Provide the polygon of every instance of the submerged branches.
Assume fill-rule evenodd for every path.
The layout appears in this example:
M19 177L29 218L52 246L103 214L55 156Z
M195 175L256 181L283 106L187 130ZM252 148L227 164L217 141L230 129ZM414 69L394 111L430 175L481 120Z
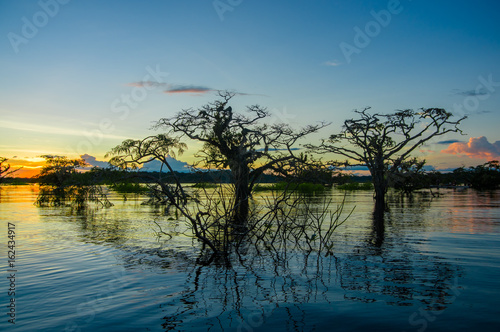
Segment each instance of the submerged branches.
M334 202L330 199L308 195L299 194L293 190L286 188L280 191L274 191L252 198L250 202L250 210L246 223L234 223L233 217L235 206L234 186L228 184L217 186L213 188L200 188L189 193L193 199L186 205L173 204L179 220L183 220L186 224L186 230L185 235L189 235L201 243L200 264L208 264L214 261L229 263L231 256L240 254L252 250L257 255L271 255L275 257L284 257L293 252L311 252L315 251L327 255L332 254L333 246L333 234L336 229L345 222L352 212L344 213L343 209L344 201L337 202L337 208L333 207ZM160 232L165 233L160 227Z
M35 202L36 206L61 206L69 204L76 207L78 209L82 209L88 206L88 202L96 203L99 207L109 207L113 205L108 199L104 190L100 185L100 173L94 169L87 172L81 172L81 168L87 165L83 159L75 159L71 160L66 157L60 156L44 155L46 163L38 177L40 184L40 189L39 194Z
M325 197L318 198L286 191L275 193L269 197L264 198L265 202L260 215L254 217L249 228L248 237L258 252L264 249L276 253L298 250L308 252L314 251L323 252L327 255L331 253L333 246L332 236L334 231L348 219L352 211L345 216L343 212L344 200L338 203L336 209L332 209L333 200Z

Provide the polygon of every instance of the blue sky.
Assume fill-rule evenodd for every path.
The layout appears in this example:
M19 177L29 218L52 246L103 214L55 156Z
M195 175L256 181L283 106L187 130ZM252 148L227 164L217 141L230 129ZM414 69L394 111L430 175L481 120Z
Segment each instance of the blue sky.
M371 106L374 112L385 113L400 109L427 107L441 107L459 115L470 115L462 127L467 136L446 135L435 141L449 141L444 144L431 144L423 148L422 157L438 169L479 164L500 155L499 113L500 99L500 25L498 21L500 3L496 1L281 1L218 0L214 1L82 1L74 0L10 1L0 0L0 154L19 164L35 163L40 154L61 154L73 157L88 154L102 161L106 152L126 138L140 138L153 133L149 128L154 120L173 115L182 109L201 106L215 99L214 89L229 89L245 94L234 97L232 107L243 110L246 105L259 104L268 108L276 121L285 121L296 127L328 120L333 124L311 140L338 132L344 120L353 116L352 110ZM189 162L198 147L193 144L183 158Z

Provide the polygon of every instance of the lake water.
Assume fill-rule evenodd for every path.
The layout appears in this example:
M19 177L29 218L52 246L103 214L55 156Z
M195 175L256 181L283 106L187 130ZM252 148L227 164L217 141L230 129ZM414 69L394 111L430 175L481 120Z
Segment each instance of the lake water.
M38 191L35 185L0 187L0 269L1 331L348 331L500 331L500 191L489 192L442 190L439 198L419 194L413 199L390 198L390 212L386 213L384 227L375 227L372 217L373 200L371 192L353 192L346 195L345 212L355 206L354 214L334 233L335 244L333 256L296 253L278 261L259 256L246 257L232 267L195 265L198 252L190 238L182 234L183 224L162 215L161 209L140 205L143 199L129 195L125 201L121 195L112 195L113 207L80 215L67 208L38 208L33 205ZM8 267L8 223L15 224L15 267ZM167 230L180 232L172 238L156 236L158 229L153 220ZM333 189L325 194L338 202L342 200L344 192ZM15 324L8 323L11 299L15 299ZM9 294L12 272L15 278L15 296Z

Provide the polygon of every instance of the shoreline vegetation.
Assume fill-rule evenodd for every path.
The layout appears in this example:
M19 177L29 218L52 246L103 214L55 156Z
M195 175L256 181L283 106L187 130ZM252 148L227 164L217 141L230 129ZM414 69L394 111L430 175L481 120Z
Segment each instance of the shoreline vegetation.
M481 190L500 189L500 172L496 170L489 170L481 166L467 168L461 167L447 173L433 171L420 174L418 178L405 181L409 183L419 183L409 192L420 189L428 189L451 188L464 189L469 188ZM302 192L319 192L331 187L342 190L374 190L370 175L345 175L326 184L307 182L286 182L282 177L270 175L264 175L252 190L255 192L285 190L290 190ZM98 182L103 185L108 185L110 189L119 193L146 193L150 190L147 185L153 182L150 178L159 176L160 172L130 172L108 169L102 169L98 171L104 174ZM210 171L192 173L174 172L162 173L166 183L174 183L169 178L176 178L187 187L202 189L216 188L222 184L230 184L230 173L226 171ZM37 184L41 182L39 178L5 177L0 185L22 185ZM405 190L392 185L393 189ZM78 173L81 175L85 176L85 173Z
M278 183L266 184L268 185L262 184L256 184L253 189L254 192L271 191L283 191L290 190L295 192L304 193L309 193L320 192L324 191L327 187L325 185L321 184L306 182L297 183L277 182Z
M231 173L227 170L223 170L196 172L154 172L126 171L107 168L99 168L99 184L108 185L117 192L148 192L148 187L144 184L153 183L152 178L157 178L161 175L166 183L173 183L176 178L180 183L189 184L194 188L215 188L219 184L231 184ZM408 171L397 183L393 182L390 187L404 191L404 187L410 191L421 189L450 188L496 189L500 188L500 170L488 166L493 162L489 162L483 165L467 167L460 167L449 172L443 173L436 171L421 172L417 174ZM368 175L346 175L334 176L331 180L321 184L304 181L288 183L283 177L267 174L262 174L253 191L283 190L287 185L289 189L303 189L307 191L321 191L323 187L329 187L333 186L338 189L347 190L373 190L372 177ZM22 185L40 183L41 179L37 177L28 178L18 177L4 177L1 184L7 185ZM94 171L79 173L79 176L90 176Z

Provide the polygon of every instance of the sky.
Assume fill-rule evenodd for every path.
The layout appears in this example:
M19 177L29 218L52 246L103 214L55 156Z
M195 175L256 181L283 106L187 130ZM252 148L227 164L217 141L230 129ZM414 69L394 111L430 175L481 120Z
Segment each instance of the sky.
M454 133L441 136L421 148L416 154L437 170L477 165L500 157L500 24L498 20L500 1L428 1L420 0L360 1L273 1L253 0L155 1L98 1L60 0L16 1L0 0L0 156L8 158L10 165L23 168L17 175L28 176L36 174L43 163L42 154L55 154L76 158L83 155L98 163L106 160L105 153L125 139L137 139L158 133L150 128L157 119L173 116L182 109L197 108L217 99L216 90L230 90L238 93L231 101L232 109L244 112L246 106L257 104L267 108L271 115L269 122L284 122L295 128L324 121L332 122L329 126L303 143L318 143L320 139L340 131L344 120L354 117L353 110L369 107L376 113L389 113L398 109L443 108L459 117L468 116L461 126L464 135ZM188 151L177 159L189 163L200 146L188 142Z

